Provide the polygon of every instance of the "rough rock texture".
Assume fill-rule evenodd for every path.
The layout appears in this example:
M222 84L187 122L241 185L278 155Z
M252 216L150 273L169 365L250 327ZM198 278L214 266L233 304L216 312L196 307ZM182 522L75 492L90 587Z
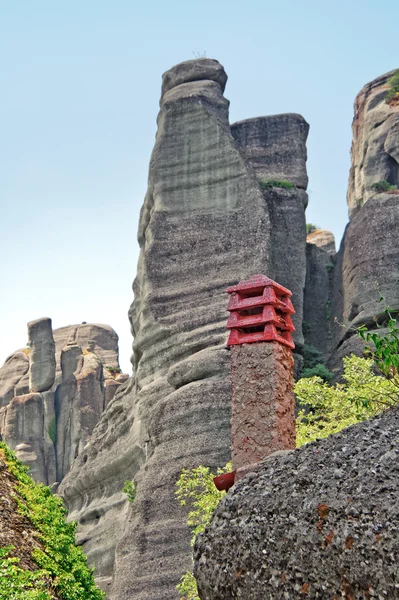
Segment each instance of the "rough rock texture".
M29 387L31 392L41 392L49 390L53 384L55 379L55 345L52 330L51 319L47 318L43 318L28 323L28 339L30 348L29 361Z
M385 304L395 311L399 309L399 255L398 234L399 212L399 196L380 194L367 202L352 218L346 229L334 270L332 305L332 354L329 360L330 367L334 370L340 368L340 359L351 352L360 353L363 347L361 342L354 332L354 328L366 323L369 328L375 327L374 317L381 321ZM384 297L384 303L379 302L380 296Z
M381 76L364 86L355 101L355 112L353 124L353 139L351 153L352 164L350 174L347 198L350 218L371 198L376 196L376 192L371 188L372 184L385 179L393 185L399 185L399 105L391 105L386 103L385 99L389 86L386 81L396 72L394 71Z
M335 267L335 241L332 233L324 230L317 230L307 236L306 255L306 280L305 287L303 321L302 327L306 343L314 346L327 357L331 343L331 319L332 285L333 272Z
M293 336L294 342L300 347L303 343L302 327L304 290L306 269L305 212L308 200L306 189L308 181L306 166L307 155L306 144L309 126L302 116L295 114L283 114L250 119L233 124L231 130L241 152L254 171L262 189L263 196L268 208L271 222L270 263L267 275L293 292L292 300L296 311L293 320L296 330ZM295 188L290 190L277 187L264 187L264 183L270 180L287 180L294 184Z
M305 446L291 453L267 458L259 471L244 478L234 486L220 503L210 525L195 545L195 571L201 600L220 600L231 599L254 600L303 598L399 598L399 516L397 502L399 490L399 409L395 408L370 421L355 425L333 436Z
M295 417L295 402L293 390L293 362L292 351L278 342L269 343L250 343L230 347L232 388L232 406L231 429L233 470L258 462L266 456L278 450L293 449L296 444Z
M48 485L61 481L78 452L82 450L99 417L117 389L127 377L119 374L118 351L118 339L116 333L109 326L86 324L61 328L51 332L51 319L39 319L28 324L30 346L11 355L0 370L0 434L21 460L30 465L34 478ZM33 392L30 383L35 389L42 388L41 393Z
M228 102L222 95L227 75L217 61L203 59L178 65L164 75L156 141L150 164L148 190L141 213L139 232L141 251L134 287L135 298L130 314L134 336L134 376L109 404L84 451L79 455L60 488L73 517L79 521L78 533L91 563L97 567L98 580L112 599L165 600L177 597L176 585L181 575L190 565L189 531L185 525L184 511L174 497L175 483L182 468L206 464L214 467L222 465L230 458L230 426L231 386L229 370L229 354L226 348L227 286L258 272L269 274L271 267L270 255L271 225L269 210L254 172L231 133L228 118ZM138 496L130 508L122 491L124 480L135 477Z

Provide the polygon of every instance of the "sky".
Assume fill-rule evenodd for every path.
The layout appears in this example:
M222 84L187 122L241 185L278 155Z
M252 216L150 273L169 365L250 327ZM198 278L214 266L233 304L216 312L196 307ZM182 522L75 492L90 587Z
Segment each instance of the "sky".
M225 93L230 102L230 121L286 112L301 113L310 124L308 145L309 205L306 221L334 231L338 245L347 222L346 190L350 163L351 127L354 97L368 81L399 66L397 31L399 4L396 0L337 0L333 2L321 0L247 0L156 1L118 0L0 0L0 275L0 362L27 342L27 322L45 315L52 318L54 328L85 321L110 324L119 334L121 367L130 373L131 335L127 312L133 297L131 288L138 260L137 228L139 212L146 190L149 158L154 142L162 73L176 63L203 55L221 61L229 77Z

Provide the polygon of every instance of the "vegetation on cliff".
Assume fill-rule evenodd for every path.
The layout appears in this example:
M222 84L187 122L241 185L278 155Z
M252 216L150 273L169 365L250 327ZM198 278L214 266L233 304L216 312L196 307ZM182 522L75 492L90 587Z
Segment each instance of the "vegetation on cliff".
M3 503L0 518L0 600L101 600L105 596L97 587L94 582L92 569L87 566L87 561L80 547L75 545L75 535L76 523L66 523L66 511L60 498L52 494L48 487L34 482L28 474L28 468L22 464L5 444L0 441L0 483Z

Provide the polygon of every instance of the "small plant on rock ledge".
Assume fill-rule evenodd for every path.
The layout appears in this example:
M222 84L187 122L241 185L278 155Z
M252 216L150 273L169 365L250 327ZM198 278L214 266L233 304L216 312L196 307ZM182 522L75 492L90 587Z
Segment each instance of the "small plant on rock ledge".
M393 105L399 104L399 68L394 74L388 81L390 88L385 99L388 104Z
M386 180L383 180L376 182L371 185L371 189L377 192L377 193L390 192L398 190L398 187L395 185L393 185Z
M265 189L274 187L286 189L292 189L295 187L294 184L287 180L266 179L262 179L258 182L262 190Z
M130 480L126 480L124 486L122 490L127 496L129 503L133 503L136 497L137 490L136 489L136 484L134 481Z
M319 229L320 228L316 225L311 223L307 223L306 226L306 234L308 235Z

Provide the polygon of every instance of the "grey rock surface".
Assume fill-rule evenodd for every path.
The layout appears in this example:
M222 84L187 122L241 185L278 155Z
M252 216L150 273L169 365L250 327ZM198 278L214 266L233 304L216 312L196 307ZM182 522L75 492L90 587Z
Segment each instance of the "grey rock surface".
M302 327L303 313L303 301L306 269L305 212L308 200L306 190L308 180L306 168L307 153L306 144L309 126L302 116L295 114L282 114L245 120L232 125L231 130L241 152L254 171L261 187L263 196L268 208L271 222L270 263L267 275L289 289L293 294L292 299L296 312L292 319L296 330L293 336L294 342L300 347L303 343ZM276 187L270 188L263 185L270 180L287 180L295 185L295 189L287 189Z
M164 600L177 598L176 585L180 577L190 566L190 533L185 524L185 510L175 499L175 483L182 469L205 464L214 468L225 464L230 457L230 426L231 388L228 353L226 349L227 286L258 272L270 273L271 220L269 207L261 190L255 172L232 136L228 120L228 102L221 93L227 76L218 63L207 59L181 64L165 74L156 141L150 164L148 189L141 213L139 228L140 255L130 316L134 338L133 359L134 375L109 403L86 447L76 459L60 490L69 508L71 517L78 521L78 535L91 564L97 568L97 579L111 599ZM282 194L279 199L287 212L298 211L302 232L303 264L305 259L304 189L296 194ZM124 481L133 477L137 485L136 501L130 506L122 492Z
M314 346L327 357L331 346L331 324L332 284L335 266L335 241L332 233L324 230L317 230L307 236L306 253L306 278L304 300L303 322L302 327L306 343Z
M46 391L52 387L55 379L55 370L56 366L55 355L55 345L52 330L51 318L42 318L28 323L28 339L30 348L29 361L29 389L33 392L41 392Z
M380 194L369 199L366 204L353 215L346 229L336 261L336 266L333 273L333 290L331 310L332 352L328 362L332 370L339 369L342 356L352 352L361 353L362 345L355 333L354 329L365 323L370 329L376 329L375 319L382 324L384 317L384 306L389 306L394 311L399 310L399 255L398 234L399 212L399 195ZM383 302L378 302L381 297L385 298Z
M70 326L50 331L50 319L40 319L29 324L30 346L11 355L0 370L0 433L9 446L14 449L19 457L31 467L34 478L49 485L60 482L78 453L82 449L104 409L125 379L119 374L118 349L118 339L114 330L107 325L87 324ZM30 386L30 379L35 387L46 388L42 393L34 393ZM53 383L47 388L51 379Z
M388 81L395 71L390 72L381 76L364 86L355 101L355 113L353 123L353 139L351 153L352 164L350 173L347 198L350 218L371 198L379 195L371 187L374 183L385 180L394 185L399 185L399 104L391 105L385 101L389 88Z
M195 543L195 573L201 600L241 599L246 600L277 600L299 598L319 599L334 598L399 598L399 515L397 505L399 489L399 408L394 408L367 422L357 424L333 436L307 445L289 454L270 457L264 461L261 469L238 482L221 501L208 527Z

